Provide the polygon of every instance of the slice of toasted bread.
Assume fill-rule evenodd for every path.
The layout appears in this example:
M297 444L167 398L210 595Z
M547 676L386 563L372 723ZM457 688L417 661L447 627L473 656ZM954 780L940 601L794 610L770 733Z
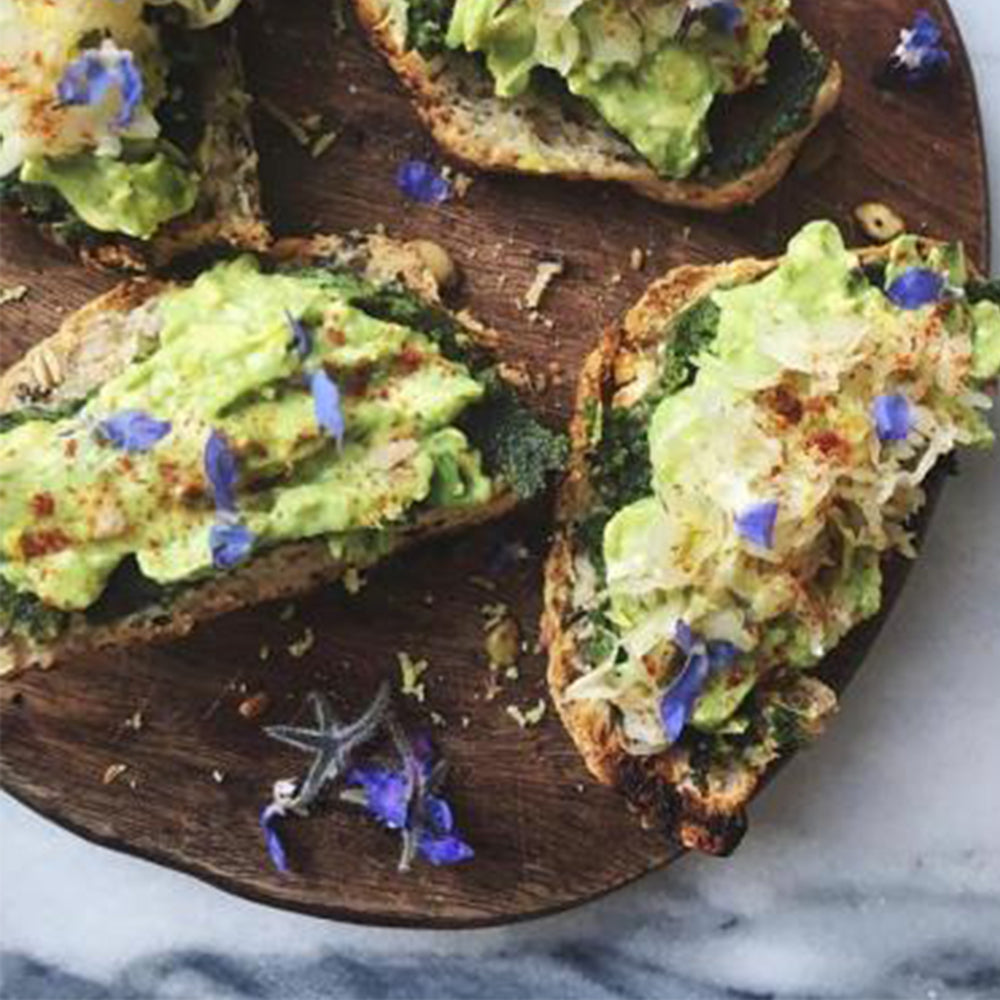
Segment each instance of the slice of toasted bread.
M89 650L130 645L184 635L200 622L247 605L296 594L341 577L349 566L332 556L324 540L286 543L264 552L228 574L187 586L171 596L168 608L156 600L97 624L85 612L71 615L67 626L50 641L38 642L0 627L0 673L35 666L45 666ZM147 333L147 305L173 285L149 278L136 278L106 293L65 320L60 329L0 375L0 416L27 406L55 407L84 397L131 362ZM439 307L440 253L429 257L424 240L406 244L378 235L354 238L322 237L281 240L267 256L275 262L323 263L339 268L349 267L374 286L403 286L430 306ZM428 511L395 533L389 543L393 551L429 537L495 518L512 508L518 499L514 490L503 486L482 505ZM496 334L469 321L463 325L476 350L489 352L496 344Z
M597 700L566 700L564 692L585 671L586 608L588 592L594 591L594 567L586 553L585 522L595 507L596 489L590 473L595 446L592 429L595 403L606 413L610 405L628 408L638 405L654 382L662 346L673 333L673 321L716 289L752 282L775 268L781 260L740 259L715 266L683 266L656 280L620 322L607 329L582 368L570 430L571 456L557 504L557 528L546 566L542 636L548 650L548 683L555 706L590 771L599 781L621 791L644 825L660 829L682 846L714 854L727 854L738 845L746 826L745 807L760 786L794 747L752 763L743 760L697 768L692 750L679 743L663 753L637 757L628 752L609 703ZM805 736L817 735L838 702L833 691L817 678L798 671L789 690L803 710ZM859 252L861 265L878 264L888 256L882 247Z
M734 130L727 121L703 170L688 180L663 179L626 141L611 130L585 103L529 94L511 100L495 97L490 80L475 59L457 52L426 58L407 46L407 0L355 0L360 22L412 95L418 113L439 144L458 160L486 170L560 175L570 180L619 181L660 202L719 212L756 201L782 179L807 136L836 105L843 83L839 64L824 59L812 41L798 29L788 28L775 45L796 48L816 61L802 102L791 90L799 81L782 80L779 66L766 86L730 100L755 104L752 113L734 112L733 119L745 118L745 128ZM736 149L740 143L758 146L750 155ZM759 136L770 133L775 139L761 149Z
M193 164L200 177L199 198L191 211L165 224L149 241L97 230L85 225L65 203L40 208L16 183L6 198L14 208L37 224L48 238L76 253L84 263L105 269L141 272L161 267L180 255L227 245L249 250L265 250L270 238L262 212L257 171L258 162L248 112L250 99L243 89L243 76L234 27L226 25L211 30L200 43L213 46L214 59L205 61L190 100L199 107L205 131L193 153Z

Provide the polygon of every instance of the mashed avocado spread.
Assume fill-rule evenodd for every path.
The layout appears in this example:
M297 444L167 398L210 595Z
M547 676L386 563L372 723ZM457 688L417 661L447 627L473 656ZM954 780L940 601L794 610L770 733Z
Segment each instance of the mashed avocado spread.
M718 289L695 308L712 329L697 348L684 386L650 390L638 439L645 442L646 486L608 507L594 555L583 555L591 581L590 613L579 637L591 667L568 689L567 698L604 701L614 707L629 746L635 754L661 751L683 732L719 747L747 732L786 678L814 666L857 624L879 611L884 553L914 554L910 518L924 503L922 484L938 461L958 446L988 446L993 440L985 415L992 402L981 386L1000 372L1000 307L985 300L970 306L962 247L925 249L914 237L902 237L891 246L888 267L877 277L860 268L832 223L814 223L793 239L783 263L758 281ZM600 466L617 461L601 440L596 447L594 477L601 492ZM669 337L658 364L671 379ZM595 432L602 438L613 425L614 408Z
M85 152L62 158L33 158L25 161L19 175L22 183L50 186L61 195L81 220L93 229L104 232L119 232L136 238L149 239L166 221L192 210L198 196L198 176L170 151L160 150L146 160L135 162Z
M689 177L709 149L708 114L717 96L736 92L762 80L767 73L767 54L771 41L788 20L788 0L743 0L737 26L719 24L710 11L691 19L685 0L634 3L626 0L572 0L568 4L548 0L457 0L447 28L446 45L482 55L500 97L514 97L531 88L541 70L558 76L572 94L589 102L613 130L621 133L663 177Z
M209 270L189 287L165 292L151 303L154 345L107 382L73 415L48 420L28 419L0 434L0 590L35 597L51 610L80 611L97 603L116 568L133 557L143 577L162 585L197 580L217 572L210 539L213 526L236 520L254 535L254 552L293 540L323 538L336 555L364 565L391 546L393 533L426 509L484 503L500 490L457 422L490 391L484 380L425 331L375 316L355 306L327 270L263 274L253 258L245 257ZM206 469L207 443L214 433L226 440L238 470L233 501L220 515L218 493ZM110 417L137 412L157 430L145 447L122 447L102 429ZM322 372L338 390L343 439L322 426L308 373ZM293 319L309 334L305 345Z

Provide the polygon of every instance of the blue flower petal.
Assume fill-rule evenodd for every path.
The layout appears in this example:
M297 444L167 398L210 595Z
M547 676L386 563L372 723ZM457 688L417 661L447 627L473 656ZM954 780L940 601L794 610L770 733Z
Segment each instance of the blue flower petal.
M348 774L346 780L348 784L358 786L364 790L366 797L365 807L372 816L391 829L401 829L407 824L409 805L409 791L405 775L387 768L374 765L355 766Z
M740 654L740 650L730 642L721 640L714 640L707 643L707 651L710 667L714 670L725 669L732 665Z
M235 513L236 507L235 491L238 477L238 467L236 457L223 434L213 429L206 442L203 458L204 471L213 491L216 509L223 512Z
M891 54L888 65L889 75L901 79L904 84L915 86L923 83L943 73L950 65L951 57L943 42L943 32L935 19L926 11L919 11L911 28L900 31L900 41Z
M242 562L251 554L255 539L253 532L243 524L217 523L210 528L209 542L214 568L227 571Z
M293 348L303 361L312 351L312 334L301 320L293 316L289 311L285 310L286 321L291 331Z
M132 122L143 97L143 83L141 75L130 53L125 53L119 63L118 73L119 77L118 82L122 100L121 108L113 120L113 124L120 129L127 128Z
M115 87L119 90L121 105L111 123L121 130L131 124L143 97L143 80L131 54L128 50L119 50L112 42L107 42L99 49L88 49L68 65L57 84L56 91L60 104L70 106L92 105L98 103Z
M773 544L773 535L779 507L778 503L774 501L767 501L752 505L735 516L735 526L739 535L753 544L761 548L770 549Z
M473 848L455 834L447 834L439 837L426 832L419 838L418 849L425 859L435 866L442 866L455 864L474 858Z
M689 656L683 669L661 698L659 708L660 716L668 743L672 745L679 738L691 715L696 701L702 690L710 672L709 656L705 653L697 652Z
M451 193L451 185L430 163L420 160L408 160L401 164L396 174L396 183L403 194L415 201L427 204L438 204L448 199Z
M285 873L289 871L287 854L282 840L275 827L275 821L278 815L272 805L263 809L260 815L259 823L264 834L266 847L272 862L278 871Z
M898 307L905 310L916 310L940 301L943 296L946 285L945 279L939 272L925 268L912 267L906 270L893 280L886 292L888 298Z
M150 450L171 431L171 422L158 420L145 412L137 410L122 410L97 423L97 431L100 436L115 448L129 452L143 453Z
M912 428L911 408L908 400L903 394L889 394L876 397L873 406L873 419L879 440L883 442L906 440Z
M743 22L744 14L737 0L687 0L680 33L685 35L694 19L700 19L714 29L731 35Z
M685 655L690 655L693 650L696 643L701 642L700 637L695 634L688 623L682 620L677 620L675 627L675 632L674 639L679 648L683 651Z
M454 828L454 821L451 808L447 801L439 796L429 795L425 798L424 807L424 819L428 829L437 835L444 835L452 832Z
M340 394L337 385L321 367L309 375L310 389L313 397L315 417L319 426L337 441L338 446L342 445L345 431L345 419L342 411Z

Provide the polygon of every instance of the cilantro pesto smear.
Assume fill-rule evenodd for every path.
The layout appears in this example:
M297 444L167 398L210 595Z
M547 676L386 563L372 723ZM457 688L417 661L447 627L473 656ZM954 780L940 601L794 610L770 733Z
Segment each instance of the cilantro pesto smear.
M882 599L882 557L890 552L914 555L911 517L924 504L923 484L938 461L958 446L988 447L994 439L985 416L992 402L982 389L1000 372L1000 309L979 283L970 283L961 246L938 247L925 254L913 236L892 243L887 268L861 268L833 224L819 221L795 236L781 265L758 281L717 290L682 317L656 361L663 383L646 385L645 404L593 414L592 476L604 511L578 528L576 604L588 610L575 633L587 666L564 694L568 699L604 702L613 708L630 753L653 754L678 741L733 754L748 749L791 678L802 677L855 626L878 612Z
M692 175L710 149L709 113L717 99L759 84L768 76L771 41L789 24L789 0L744 0L737 4L692 4L684 0L568 0L455 0L453 5L441 0L408 0L408 43L428 54L445 49L468 51L481 58L499 96L509 98L550 87L555 80L572 95L584 101L664 177L683 178Z
M210 58L211 46L186 29L204 29L229 17L240 0L59 0L55 3L0 0L0 196L17 200L51 221L75 220L90 229L148 239L168 220L192 210L198 195L199 177L191 159L200 138L194 78L199 60Z
M367 566L393 547L399 533L426 511L486 503L508 487L530 494L561 459L565 445L508 398L458 325L401 292L373 289L345 273L316 268L264 274L249 255L206 272L189 287L165 292L128 318L138 332L156 331L151 346L71 413L55 412L46 420L34 409L0 427L0 628L37 632L39 607L55 612L85 611L100 601L113 575L128 560L140 585L167 587L205 579L280 543L322 538L335 556L354 566Z

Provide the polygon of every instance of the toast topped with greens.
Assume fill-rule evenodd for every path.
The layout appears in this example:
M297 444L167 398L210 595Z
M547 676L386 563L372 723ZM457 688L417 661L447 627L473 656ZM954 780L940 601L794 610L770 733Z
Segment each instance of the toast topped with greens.
M355 0L361 22L413 96L418 111L440 145L452 156L484 169L558 175L571 179L619 181L659 201L718 211L755 201L781 179L806 136L839 100L841 72L790 17L788 0L743 0L737 3L694 3L687 0L570 0Z
M838 699L818 674L823 657L882 606L884 560L891 554L915 555L911 520L925 502L924 483L937 464L957 447L991 445L986 387L1000 369L1000 285L982 282L968 269L962 248L903 236L885 248L849 253L832 223L806 226L780 261L741 260L713 267L683 267L655 282L619 325L609 330L583 369L571 434L571 466L561 493L557 534L546 568L545 632L551 693L569 732L596 778L620 789L641 816L688 848L726 854L743 834L746 804L773 765L818 734Z
M262 220L254 149L234 32L225 21L240 0L58 0L0 0L0 199L32 219L51 237L99 266L139 270L165 263L179 254L223 243L258 250L267 244L267 229Z
M83 651L183 634L199 621L237 607L295 593L364 568L421 538L496 517L540 489L565 457L565 440L540 424L502 379L492 353L496 336L443 310L422 247L375 236L354 242L331 238L286 242L265 259L247 255L213 266L188 286L139 279L109 292L73 316L0 378L0 669L49 664Z

